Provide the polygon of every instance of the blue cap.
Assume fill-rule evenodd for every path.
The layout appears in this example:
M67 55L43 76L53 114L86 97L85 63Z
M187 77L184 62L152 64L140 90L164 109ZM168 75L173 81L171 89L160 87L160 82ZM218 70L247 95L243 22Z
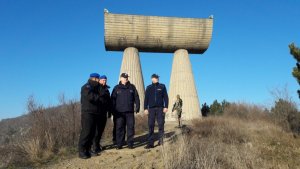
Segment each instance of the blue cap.
M91 73L90 76L90 78L99 78L101 76L97 73Z
M101 77L100 75L100 79L107 79L107 76L106 75L102 75Z

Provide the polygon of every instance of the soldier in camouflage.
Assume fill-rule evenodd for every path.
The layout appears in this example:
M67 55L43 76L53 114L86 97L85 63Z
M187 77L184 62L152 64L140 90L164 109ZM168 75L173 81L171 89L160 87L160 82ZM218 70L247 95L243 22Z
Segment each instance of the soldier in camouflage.
M181 121L182 107L183 106L182 99L181 100L180 95L177 95L177 97L176 101L173 106L172 111L172 112L176 111L178 119L178 125L179 123L178 127L181 127Z

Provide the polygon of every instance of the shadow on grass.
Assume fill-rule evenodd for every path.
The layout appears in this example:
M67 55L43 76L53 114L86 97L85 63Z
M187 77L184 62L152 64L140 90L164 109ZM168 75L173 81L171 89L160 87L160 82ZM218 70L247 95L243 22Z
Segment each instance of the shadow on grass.
M139 136L138 136L134 138L134 148L142 147L143 146L147 145L148 141L148 134L144 134ZM165 132L164 138L167 139L171 137L176 133L174 132L167 132L166 134ZM103 147L107 150L116 148L116 145L114 144L110 144ZM159 135L156 131L154 134L154 141L158 141L159 139Z

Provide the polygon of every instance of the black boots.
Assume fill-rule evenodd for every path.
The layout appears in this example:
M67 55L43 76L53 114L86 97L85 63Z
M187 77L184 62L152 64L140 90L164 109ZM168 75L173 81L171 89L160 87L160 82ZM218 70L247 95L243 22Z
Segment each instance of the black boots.
M91 151L92 156L98 156L101 152L101 150L102 152L105 148L100 145L100 146L95 148L92 150Z
M123 148L122 146L117 146L116 149L119 150Z
M154 146L152 145L148 145L143 148L148 149L154 148Z
M129 150L130 149L134 149L133 145L128 145Z
M85 152L81 151L79 153L79 158L83 159L87 159L92 157L91 156L90 152L86 151Z

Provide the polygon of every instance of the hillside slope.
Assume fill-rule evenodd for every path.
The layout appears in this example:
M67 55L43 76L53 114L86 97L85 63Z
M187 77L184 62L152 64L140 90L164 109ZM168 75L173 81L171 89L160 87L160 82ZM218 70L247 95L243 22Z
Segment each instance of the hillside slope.
M117 150L109 148L103 152L100 156L86 160L82 160L76 157L64 160L59 160L57 163L48 165L41 168L60 168L85 169L94 168L98 169L117 168L127 169L131 168L142 169L146 168L187 169L193 168L214 169L224 168L241 169L263 168L284 169L293 169L300 168L300 140L297 136L283 130L279 127L270 122L261 119L244 119L233 117L226 117L211 117L200 120L194 120L190 122L182 129L175 128L175 123L166 122L166 142L163 147L157 147L151 150L145 150L144 147L147 134L137 136L136 148L132 150L126 148L122 150ZM109 145L107 142L103 145Z
M75 169L91 169L89 168L98 169L107 169L120 168L124 169L129 168L137 168L135 169L142 168L163 168L163 161L161 157L161 153L162 146L157 146L153 149L149 150L145 150L144 147L147 143L146 141L147 137L147 133L144 134L136 136L135 139L134 149L129 149L125 147L121 150L116 150L109 140L106 140L101 144L106 147L106 150L101 153L100 155L86 160L80 159L76 157L70 159L60 160L55 164L50 164L46 166L42 167L43 168L52 169L50 168ZM177 135L181 133L181 129L175 128L175 123L171 122L167 122L165 127L166 127L165 131L166 135L165 143L168 144L169 141ZM157 141L154 143L157 144Z

